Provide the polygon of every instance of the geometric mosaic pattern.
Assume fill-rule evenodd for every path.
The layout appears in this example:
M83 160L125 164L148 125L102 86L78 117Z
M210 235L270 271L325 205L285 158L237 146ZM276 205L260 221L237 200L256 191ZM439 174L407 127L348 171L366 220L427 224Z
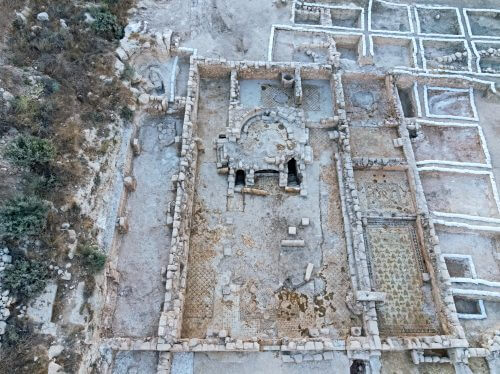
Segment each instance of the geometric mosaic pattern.
M381 219L369 221L365 233L365 239L369 255L369 264L374 290L386 293L386 301L377 305L380 332L386 335L407 334L418 333L433 334L437 333L437 324L430 314L424 312L425 302L422 287L422 280L423 264L416 236L415 224L411 221L381 220Z
M188 273L186 294L189 298L189 302L186 302L185 307L185 316L188 318L212 318L213 312L215 275L213 271L203 264L197 263L192 263Z
M262 85L261 94L261 100L260 102L263 107L268 107L270 108L284 106L295 107L294 100L294 88L284 88L284 87L266 84L267 85ZM320 111L320 93L319 88L315 86L303 85L303 96L301 108L305 111Z
M334 143L330 138L326 129L319 129L309 128L309 143L313 150L314 159L318 161L322 153L329 149L333 149Z

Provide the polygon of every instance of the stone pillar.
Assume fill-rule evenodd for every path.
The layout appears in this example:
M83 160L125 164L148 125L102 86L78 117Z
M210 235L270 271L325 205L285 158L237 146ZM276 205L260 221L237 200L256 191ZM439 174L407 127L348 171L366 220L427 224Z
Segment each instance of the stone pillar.
M138 138L133 138L131 141L131 145L133 152L134 156L136 156L140 155L141 151L140 143Z
M158 363L157 368L157 374L170 374L171 372L172 358L172 353L170 352L160 352L159 355Z
M296 68L295 70L294 79L295 83L294 90L294 100L296 105L301 105L302 103L302 88L301 79L300 68Z

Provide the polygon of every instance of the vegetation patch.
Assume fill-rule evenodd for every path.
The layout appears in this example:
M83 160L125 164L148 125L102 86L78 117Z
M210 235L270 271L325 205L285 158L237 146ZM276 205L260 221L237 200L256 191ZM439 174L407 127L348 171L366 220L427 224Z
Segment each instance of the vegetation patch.
M103 270L106 262L106 256L97 246L89 244L84 244L78 247L78 251L83 265L89 274L94 274Z
M95 19L92 24L92 29L99 35L109 40L118 39L123 38L123 27L119 23L117 17L113 14L110 11L107 7L100 7L98 8L94 8L91 10L91 14Z
M34 260L24 259L19 259L5 269L3 281L7 288L13 291L18 296L24 299L28 299L36 296L42 292L45 286L49 275L46 264Z
M35 136L26 135L22 136L19 136L10 143L8 145L5 152L5 156L15 164L21 167L25 167L35 171L45 166L50 162L54 160L56 153L55 147L50 140L44 139Z
M19 196L7 201L0 209L0 233L7 238L19 239L29 235L38 235L45 228L49 207L46 202L35 196Z

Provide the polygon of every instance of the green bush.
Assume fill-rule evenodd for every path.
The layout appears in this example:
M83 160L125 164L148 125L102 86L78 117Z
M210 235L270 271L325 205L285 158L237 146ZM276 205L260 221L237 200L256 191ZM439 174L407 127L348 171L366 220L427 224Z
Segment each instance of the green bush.
M45 166L55 158L56 152L55 148L51 141L28 135L23 135L18 137L8 144L5 151L5 156L15 164L22 167L26 167L36 171L41 167Z
M133 117L134 112L129 108L127 106L123 106L120 112L120 114L121 118L127 121L130 121Z
M81 259L83 264L89 273L92 274L99 272L104 268L106 261L106 255L100 251L98 247L94 245L88 244L84 244L79 247L79 255Z
M118 39L123 38L123 29L121 25L120 25L116 16L110 12L110 10L104 7L98 8L93 8L90 13L96 19L92 24L92 29L96 34L109 40Z
M33 260L21 259L14 262L14 264L5 268L3 281L6 287L20 297L27 299L37 296L44 289L49 275L47 267L43 263Z
M45 227L49 208L46 202L34 196L20 196L9 200L0 207L0 234L9 238L19 239L27 235L38 235Z

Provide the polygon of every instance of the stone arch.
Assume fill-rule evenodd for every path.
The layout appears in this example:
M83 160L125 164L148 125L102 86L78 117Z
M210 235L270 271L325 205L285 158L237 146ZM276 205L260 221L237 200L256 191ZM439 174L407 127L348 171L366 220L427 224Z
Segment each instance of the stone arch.
M288 119L277 110L264 109L260 108L255 108L243 116L240 122L239 135L243 132L247 132L249 127L259 118L263 116L268 115L272 112L277 116L279 120L284 126L286 130L288 136L290 133L290 129L291 125Z

